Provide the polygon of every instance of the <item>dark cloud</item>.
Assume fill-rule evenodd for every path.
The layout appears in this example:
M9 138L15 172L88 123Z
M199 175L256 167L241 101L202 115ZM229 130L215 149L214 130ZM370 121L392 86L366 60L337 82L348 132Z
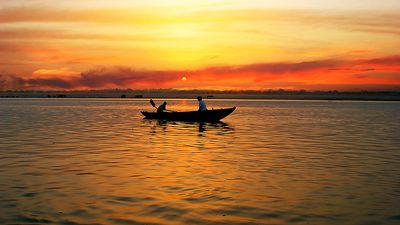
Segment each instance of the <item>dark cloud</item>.
M353 84L323 84L309 85L305 85L303 84L298 86L298 89L313 90L330 90L351 91L400 91L400 84L364 84L360 85L355 83Z
M247 73L251 72L256 73L269 73L276 74L293 73L297 73L307 71L311 71L323 68L325 69L338 66L344 63L344 62L333 60L323 60L321 61L317 61L294 63L263 63L246 65L242 66L224 67L219 67L211 68L207 69L207 71L219 73Z
M12 90L16 89L23 88L26 82L24 79L13 75L6 75L0 74L0 90Z
M33 76L26 78L10 75L0 75L0 90L12 89L37 88L39 89L44 88L65 89L88 88L101 88L124 87L131 87L140 84L152 85L155 88L162 87L170 81L179 79L179 74L182 74L182 71L156 71L136 70L125 67L118 67L112 68L100 67L82 73L78 76L68 77L64 77L60 74L48 75L47 73L46 78L40 77L36 78Z
M143 82L155 85L158 85L166 83L171 80L174 80L179 78L180 71L145 71L135 70L130 68L124 67L118 67L113 69L105 68L99 68L95 69L82 73L80 78L76 79L75 82L79 85L85 86L91 88L95 88L107 86L112 85L122 87L126 87L130 85L134 85L138 83Z
M39 78L35 79L28 79L24 80L24 83L27 84L32 87L50 87L60 89L70 89L75 88L75 86L73 82L66 80L65 80L62 78L45 78L47 79L42 78Z
M390 65L399 66L400 64L400 55L393 55L395 56L390 56L378 58L370 59L368 60L364 60L362 61L368 64L373 64L386 65Z

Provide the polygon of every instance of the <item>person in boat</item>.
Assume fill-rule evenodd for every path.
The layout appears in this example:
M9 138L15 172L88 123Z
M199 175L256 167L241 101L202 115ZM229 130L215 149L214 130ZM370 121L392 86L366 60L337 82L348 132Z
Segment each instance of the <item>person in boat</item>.
M199 102L199 107L198 111L207 111L207 108L205 102L203 101L201 96L198 96L197 99Z
M164 103L160 105L157 109L157 113L162 113L167 110L166 108L167 102L164 102Z

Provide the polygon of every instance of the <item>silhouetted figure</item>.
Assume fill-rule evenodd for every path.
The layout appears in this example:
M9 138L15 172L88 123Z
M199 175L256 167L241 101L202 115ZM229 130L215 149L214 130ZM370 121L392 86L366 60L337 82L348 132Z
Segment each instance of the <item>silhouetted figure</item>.
M167 102L164 102L164 103L160 105L157 109L157 113L162 113L167 110L166 108Z
M199 102L199 107L198 111L206 111L207 109L205 102L203 101L201 96L198 96L197 99Z

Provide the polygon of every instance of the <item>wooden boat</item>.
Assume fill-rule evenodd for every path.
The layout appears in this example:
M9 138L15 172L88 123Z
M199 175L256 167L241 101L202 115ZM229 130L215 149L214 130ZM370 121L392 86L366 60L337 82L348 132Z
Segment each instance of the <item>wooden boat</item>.
M236 108L237 107L231 107L233 108L215 109L204 111L194 111L180 112L168 111L160 113L154 112L150 112L142 111L141 113L148 119L161 119L165 120L188 121L197 121L212 122L216 122L224 118L233 112Z

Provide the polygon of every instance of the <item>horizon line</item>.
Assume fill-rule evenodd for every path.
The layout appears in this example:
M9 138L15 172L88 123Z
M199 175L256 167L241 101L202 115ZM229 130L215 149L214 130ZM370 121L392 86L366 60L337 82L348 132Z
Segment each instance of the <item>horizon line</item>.
M328 93L384 93L393 92L395 93L400 92L400 86L398 90L351 90L347 91L333 90L317 90L295 89L266 89L262 90L256 89L225 89L221 90L215 89L188 89L166 88L148 88L144 89L122 88L116 88L94 89L81 89L71 90L65 89L61 90L53 89L45 90L35 89L23 90L25 89L9 90L0 90L0 92L90 92L125 91L131 92L134 91L140 91L147 92L156 91L169 92L167 91L176 92L212 92L227 93L227 92L231 93L250 92L254 93L277 92L287 92L310 93L315 93L319 92Z

